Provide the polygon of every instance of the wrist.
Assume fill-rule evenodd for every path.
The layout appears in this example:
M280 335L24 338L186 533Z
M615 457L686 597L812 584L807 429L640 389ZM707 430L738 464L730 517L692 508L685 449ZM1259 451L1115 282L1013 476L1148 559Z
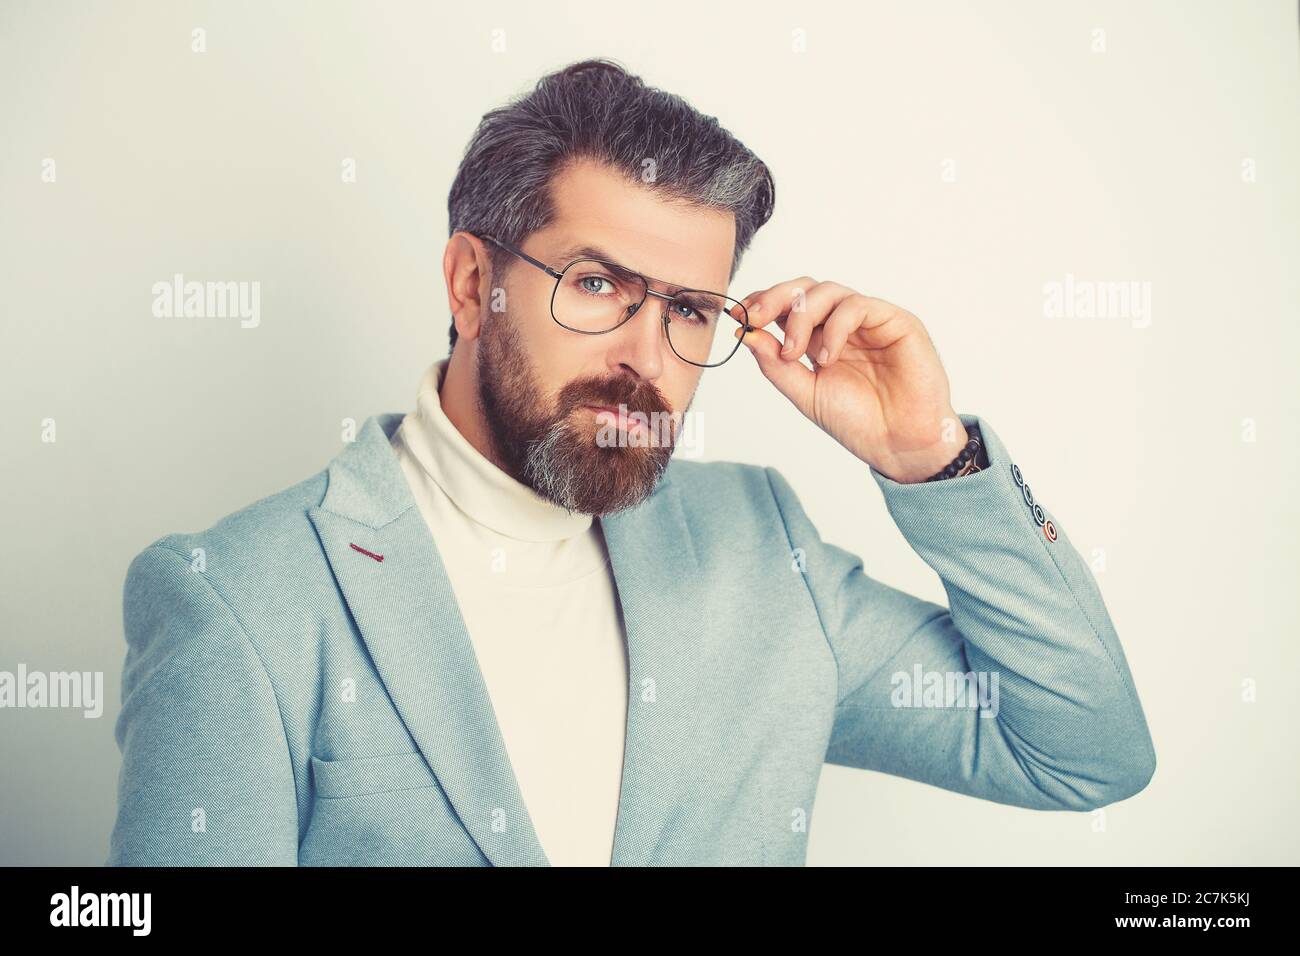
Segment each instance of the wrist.
M946 466L926 479L930 482L965 476L982 470L989 464L978 427L969 431L970 436L962 451Z
M879 472L899 484L924 483L940 473L961 456L972 438L978 435L977 429L969 432L965 424L954 411L941 420L943 424L940 430L944 437L926 448L898 454L886 467L876 466ZM955 429L950 426L955 422L959 426ZM967 464L963 459L958 468Z

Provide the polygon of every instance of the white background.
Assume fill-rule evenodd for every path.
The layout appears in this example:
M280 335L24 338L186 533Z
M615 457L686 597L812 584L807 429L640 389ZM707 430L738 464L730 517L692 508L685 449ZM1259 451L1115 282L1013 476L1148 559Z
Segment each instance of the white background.
M742 4L68 3L0 4L0 293L3 315L0 669L104 670L107 704L98 721L74 711L0 710L0 863L102 863L114 815L119 756L113 736L122 659L121 586L130 557L164 533L195 530L317 471L340 449L340 420L409 408L421 370L446 351L447 309L441 270L448 185L479 116L562 64L606 55L719 119L774 169L778 211L757 237L732 290L736 296L806 273L903 304L927 324L949 372L957 411L984 416L1083 555L1093 562L1154 734L1160 766L1146 791L1097 815L1024 811L869 772L827 767L813 818L809 864L1297 864L1297 484L1298 42L1294 2ZM862 555L868 574L946 604L940 581L898 534L865 467L806 421L767 383L745 352L705 377L695 407L704 424L705 457L775 464L790 480L825 537ZM179 271L188 278L260 281L262 323L153 317L151 285ZM1065 279L1150 282L1151 320L1045 318L1044 284ZM356 159L358 182L340 182L343 158ZM206 29L207 53L191 53L192 29ZM57 420L57 443L41 442L42 419ZM57 182L41 182L44 160L56 161Z

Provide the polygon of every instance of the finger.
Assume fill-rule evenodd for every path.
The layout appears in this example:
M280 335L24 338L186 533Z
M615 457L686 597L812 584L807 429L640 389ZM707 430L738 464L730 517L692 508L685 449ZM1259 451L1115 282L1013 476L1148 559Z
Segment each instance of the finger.
M864 310L861 314L855 331L864 348L873 350L888 348L904 336L919 329L928 336L919 320L907 310L879 298L863 295Z
M796 360L807 351L812 332L826 320L840 302L856 294L850 289L837 283L825 282L815 286L805 294L798 292L794 295L786 319L784 344L781 353L786 360Z
M740 305L734 306L726 311L738 322L743 323L747 318L751 328L759 328L765 326L775 326L781 330L782 338L779 342L778 347L783 343L786 332L786 323L789 316L783 315L772 319L767 317L761 322L756 321L756 316L761 313L762 309L761 303L755 302L743 311ZM739 338L739 328L735 332L735 337ZM743 305L745 300L739 300Z
M765 290L753 293L740 300L750 314L750 325L760 328L788 313L797 293L804 295L818 284L817 280L805 276L779 283Z
M821 351L825 337L826 324L824 323L813 330L809 338L808 345L805 352L815 371L819 370L824 365L817 358Z
M760 307L756 303L752 303L744 299L740 299L737 303L727 310L727 314L731 316L737 323L745 323L747 320L750 325L754 324Z
M780 341L765 329L751 329L744 335L742 340L756 360L765 377L803 412L810 417L814 372L799 362L785 361L780 354ZM735 334L740 338L742 330L738 329Z
M820 342L815 348L810 344L809 353L822 366L833 364L840 356L850 334L862 325L868 304L865 296L854 294L841 301L820 327L822 334Z

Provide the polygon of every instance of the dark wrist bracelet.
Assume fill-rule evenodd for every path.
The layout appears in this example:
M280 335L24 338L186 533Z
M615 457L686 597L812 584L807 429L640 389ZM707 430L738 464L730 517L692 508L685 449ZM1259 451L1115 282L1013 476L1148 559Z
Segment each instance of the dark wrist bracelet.
M981 453L983 448L981 439L977 431L973 436L968 429L969 439L963 449L952 462L943 469L925 480L929 482L970 474L982 470L981 459L987 464L987 460Z

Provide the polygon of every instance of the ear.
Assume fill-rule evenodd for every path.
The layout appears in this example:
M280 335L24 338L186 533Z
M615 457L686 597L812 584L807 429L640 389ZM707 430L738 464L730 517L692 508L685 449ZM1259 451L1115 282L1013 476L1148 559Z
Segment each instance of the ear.
M490 308L494 297L494 290L489 288L490 270L487 249L479 238L468 232L458 231L451 236L444 251L443 271L447 289L449 311L454 315L458 338L472 340L479 336L486 310Z

